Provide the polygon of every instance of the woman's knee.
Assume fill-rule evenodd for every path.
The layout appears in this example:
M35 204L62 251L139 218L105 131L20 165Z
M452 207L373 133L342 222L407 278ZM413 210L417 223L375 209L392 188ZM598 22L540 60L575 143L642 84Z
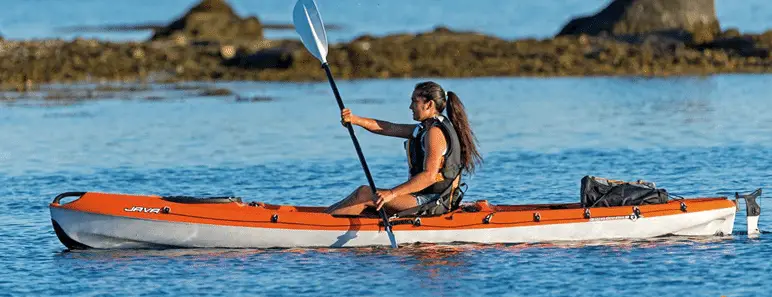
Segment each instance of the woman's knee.
M357 193L368 192L370 192L371 191L369 186L365 185L360 185L356 190Z
M365 185L361 186L357 189L356 198L355 198L358 203L367 203L372 201L373 199L373 194L370 187Z

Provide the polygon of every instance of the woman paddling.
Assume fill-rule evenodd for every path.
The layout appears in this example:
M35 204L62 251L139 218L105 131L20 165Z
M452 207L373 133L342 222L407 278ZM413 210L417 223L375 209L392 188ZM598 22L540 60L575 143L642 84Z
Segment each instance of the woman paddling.
M347 197L326 209L327 213L338 215L360 215L368 208L379 210L383 207L391 214L408 211L417 215L430 214L439 214L451 210L460 180L462 171L472 174L476 165L481 164L482 159L475 146L476 140L468 122L464 106L454 92L448 92L447 97L442 87L435 82L427 81L416 85L411 98L410 110L418 124L397 124L379 120L356 116L347 109L341 110L342 124L352 124L360 126L371 132L382 135L405 138L410 174L409 180L391 189L378 189L374 198L370 186L360 186ZM447 118L441 114L447 108Z

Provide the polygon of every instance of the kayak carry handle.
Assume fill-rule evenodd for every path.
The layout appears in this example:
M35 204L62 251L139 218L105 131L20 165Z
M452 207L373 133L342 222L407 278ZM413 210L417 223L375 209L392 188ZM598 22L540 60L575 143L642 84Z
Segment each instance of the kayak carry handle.
M77 197L79 198L88 192L66 192L60 194L55 197L52 203L55 204L59 204L61 199L63 198L70 197Z

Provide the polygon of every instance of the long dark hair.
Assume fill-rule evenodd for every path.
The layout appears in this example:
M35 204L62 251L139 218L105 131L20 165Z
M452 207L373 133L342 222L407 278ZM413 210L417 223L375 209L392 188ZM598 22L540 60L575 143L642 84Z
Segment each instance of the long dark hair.
M446 114L454 127L459 138L461 151L461 161L463 166L463 170L470 174L474 173L476 166L479 166L483 160L476 147L477 140L469 124L467 115L463 104L457 95L451 91L447 91L447 98L445 92L440 85L432 81L427 81L416 84L415 89L417 92L417 96L433 101L438 112L441 113L447 108Z

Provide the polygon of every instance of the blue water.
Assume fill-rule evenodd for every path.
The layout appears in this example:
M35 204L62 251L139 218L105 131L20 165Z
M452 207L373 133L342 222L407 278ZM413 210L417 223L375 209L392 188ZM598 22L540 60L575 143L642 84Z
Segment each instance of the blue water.
M247 103L229 97L199 98L185 91L160 90L68 104L25 100L0 104L0 246L4 246L0 264L0 295L146 295L377 295L614 296L623 295L666 296L764 296L768 293L772 236L765 234L759 239L746 239L744 211L739 212L733 237L697 239L671 238L636 241L478 246L404 246L399 249L181 250L66 252L52 231L47 205L58 192L83 190L147 194L238 195L248 201L327 206L366 182L345 129L341 127L333 97L326 83L286 83L235 82L216 84L244 96L258 96L272 100ZM577 202L580 178L588 174L621 179L646 179L682 196L717 196L772 186L772 102L768 98L771 75L731 75L658 79L622 78L514 78L436 79L460 95L466 106L486 162L475 177L466 180L470 185L467 200L485 199L502 204ZM357 113L398 122L409 121L409 95L417 79L339 81L345 103ZM372 135L356 130L377 184L386 188L404 181L407 173L400 140ZM772 230L772 217L763 208L760 229ZM168 98L157 102L143 99L149 93Z
M440 25L460 30L471 30L506 38L536 37L542 38L554 35L573 16L593 13L605 7L607 0L501 1L497 0L317 0L326 23L342 25L344 30L329 33L331 41L346 41L363 34L381 35L402 32L423 32ZM39 38L66 38L82 37L115 40L145 40L152 34L148 31L143 32L101 33L88 32L74 33L61 30L66 27L74 26L143 23L169 23L200 1L196 0L145 0L123 1L86 0L72 1L50 0L10 0L4 2L0 11L0 33L6 38L16 39ZM772 6L768 0L716 0L716 11L723 28L735 27L744 32L761 32L770 29L769 22L772 18ZM241 15L256 15L265 23L290 23L294 0L229 0L230 5ZM294 31L266 31L268 38L295 38Z

